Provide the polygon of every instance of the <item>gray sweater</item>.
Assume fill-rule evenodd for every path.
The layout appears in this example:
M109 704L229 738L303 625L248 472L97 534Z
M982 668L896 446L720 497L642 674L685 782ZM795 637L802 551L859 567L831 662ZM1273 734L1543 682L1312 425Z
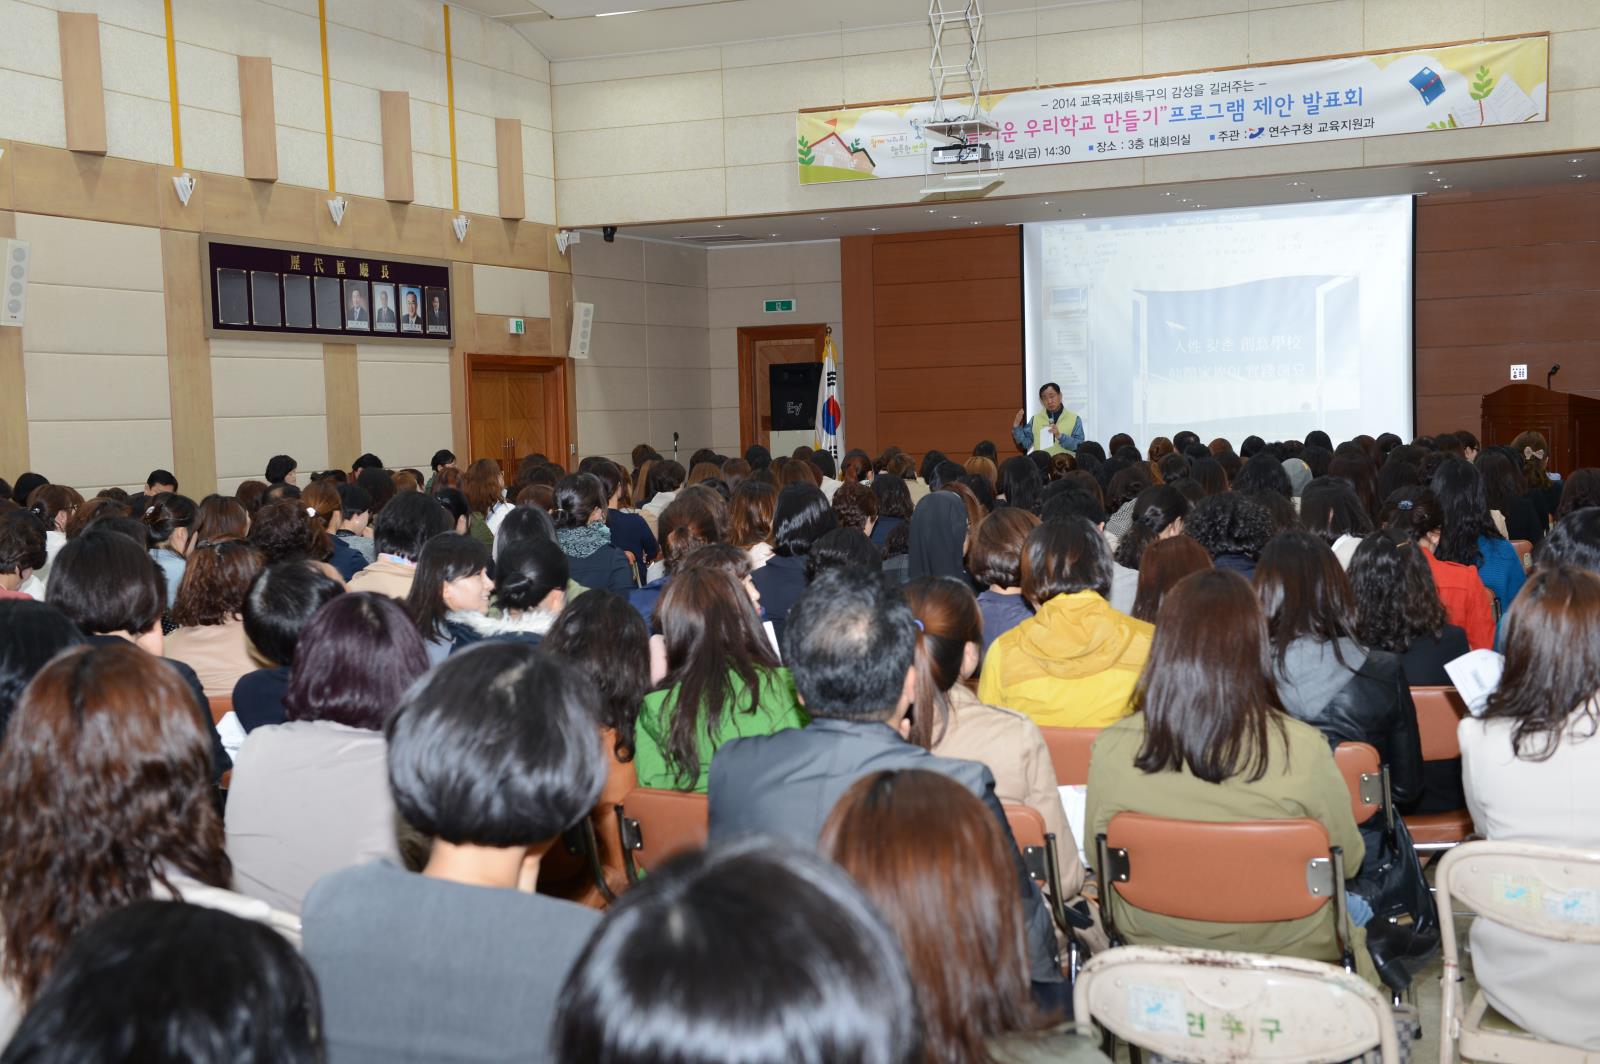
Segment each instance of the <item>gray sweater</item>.
M601 917L598 912L561 900L509 890L470 886L411 873L389 862L377 862L340 871L319 881L308 895L303 913L304 950L321 987L330 1064L424 1061L435 1062L553 1061L551 1041L555 999Z

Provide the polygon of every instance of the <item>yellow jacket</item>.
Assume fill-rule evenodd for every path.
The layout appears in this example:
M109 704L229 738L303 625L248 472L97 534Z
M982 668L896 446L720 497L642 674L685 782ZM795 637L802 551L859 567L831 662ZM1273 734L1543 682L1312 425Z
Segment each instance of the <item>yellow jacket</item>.
M1105 728L1129 713L1131 696L1150 649L1154 626L1116 611L1098 593L1088 590L1049 599L1033 617L998 637L985 657L977 695L982 702L1014 709L1029 716L1041 727Z

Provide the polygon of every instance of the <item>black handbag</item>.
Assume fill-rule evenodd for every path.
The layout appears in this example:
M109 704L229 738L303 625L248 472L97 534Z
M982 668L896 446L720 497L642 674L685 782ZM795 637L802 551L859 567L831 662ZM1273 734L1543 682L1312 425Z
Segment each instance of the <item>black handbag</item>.
M1372 905L1373 917L1365 928L1368 949L1383 981L1393 991L1404 991L1434 956L1440 945L1439 915L1408 829L1402 819L1395 815L1392 823L1381 826L1381 850L1377 860L1365 860L1356 889Z

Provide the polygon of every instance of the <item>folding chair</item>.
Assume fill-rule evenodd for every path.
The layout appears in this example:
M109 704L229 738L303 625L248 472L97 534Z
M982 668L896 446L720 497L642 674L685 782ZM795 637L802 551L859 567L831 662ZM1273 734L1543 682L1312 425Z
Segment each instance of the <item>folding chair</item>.
M1094 1022L1134 1047L1158 1053L1170 1060L1200 1064L1244 1061L1321 1063L1350 1060L1376 1047L1384 1064L1396 1064L1400 1058L1393 1012L1382 994L1359 977L1329 964L1296 958L1169 947L1124 946L1097 954L1086 963L1074 987L1074 1015L1080 1023Z
M1382 763L1378 751L1369 744L1348 742L1339 744L1334 750L1334 760L1350 792L1353 816L1358 825L1365 823L1380 811L1391 816L1388 770Z
M708 837L708 803L706 795L692 792L639 788L631 792L615 807L627 876L631 885L641 880L641 866L660 864L677 853L704 847Z
M1600 1054L1543 1040L1521 1029L1493 1009L1481 989L1463 1009L1459 951L1454 922L1454 906L1457 898L1480 919L1488 919L1527 934L1564 942L1600 945L1600 925L1593 916L1600 893L1600 853L1489 840L1465 842L1448 852L1439 863L1436 882L1443 952L1440 1061L1451 1063L1458 1046L1461 1061L1487 1061L1538 1064L1573 1064L1600 1061Z
M1417 713L1423 761L1454 760L1461 756L1457 735L1457 725L1469 712L1453 687L1411 687L1411 694ZM1437 852L1449 849L1470 837L1474 829L1470 812L1463 808L1441 813L1416 814L1402 817L1419 853Z
M1532 569L1533 562L1532 556L1534 547L1531 541L1525 540L1512 540L1510 542L1516 552L1525 572Z
M1058 928L1068 937L1068 952L1066 968L1069 978L1074 978L1081 962L1081 952L1076 934L1066 916L1059 875L1057 840L1054 834L1047 831L1042 815L1032 807L1015 804L1004 804L1003 810L1025 865L1045 896L1047 905Z
M211 697L207 699L212 719L214 725L219 724L228 713L233 711L233 704L231 695L226 696Z
M1059 786L1086 785L1093 743L1103 729L1042 727L1040 731L1048 748Z

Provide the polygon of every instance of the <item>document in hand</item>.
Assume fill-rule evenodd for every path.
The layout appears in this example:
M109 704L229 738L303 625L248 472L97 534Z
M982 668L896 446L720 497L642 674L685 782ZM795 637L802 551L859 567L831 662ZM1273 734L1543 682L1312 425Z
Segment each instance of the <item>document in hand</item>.
M1503 656L1496 652L1486 649L1479 649L1457 658L1445 665L1445 670L1470 712L1475 716L1482 716L1490 694L1498 687L1503 669Z

